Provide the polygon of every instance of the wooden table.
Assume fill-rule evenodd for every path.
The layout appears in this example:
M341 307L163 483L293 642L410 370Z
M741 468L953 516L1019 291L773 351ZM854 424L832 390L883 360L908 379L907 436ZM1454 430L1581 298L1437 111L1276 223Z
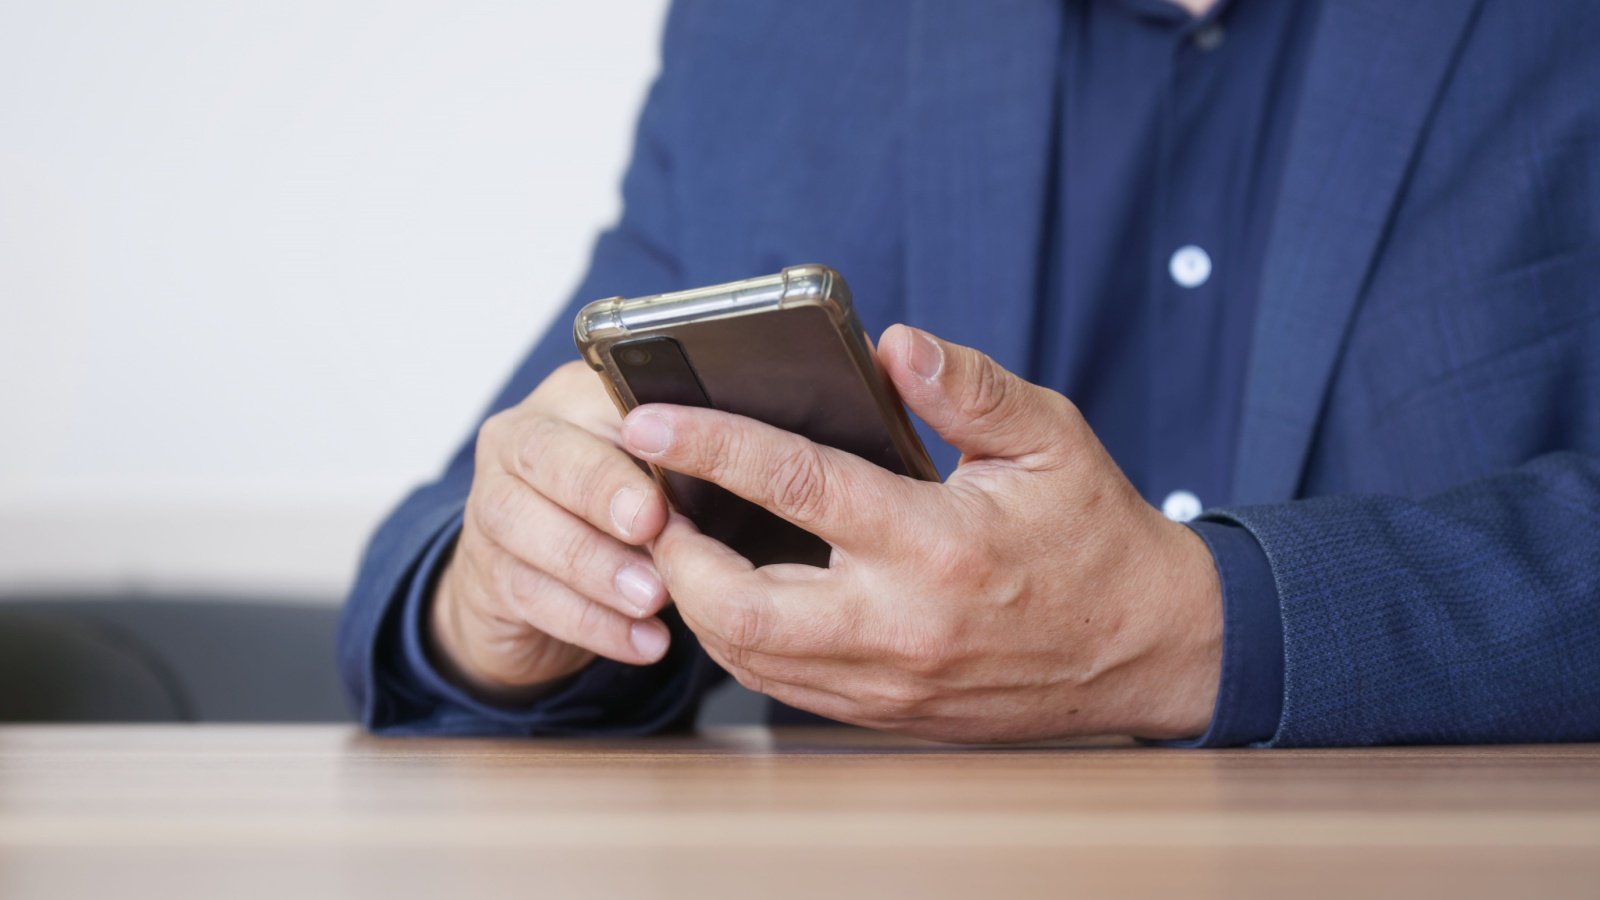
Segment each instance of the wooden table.
M896 896L977 897L1166 894L1184 898L1246 894L1458 896L1600 896L1600 746L1334 751L1176 751L1105 742L1050 748L964 750L842 729L783 732L729 730L688 737L606 741L378 739L342 727L94 726L0 728L0 897L671 897Z

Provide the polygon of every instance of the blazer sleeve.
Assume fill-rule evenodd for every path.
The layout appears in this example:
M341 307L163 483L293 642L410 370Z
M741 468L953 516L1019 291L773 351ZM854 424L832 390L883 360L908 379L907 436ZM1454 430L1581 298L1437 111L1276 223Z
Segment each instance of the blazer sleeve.
M430 583L440 547L448 544L458 523L472 481L476 427L436 480L413 491L385 518L370 541L342 611L338 642L339 670L354 705L368 728L393 731L508 732L538 733L551 716L537 704L529 709L484 711L456 701L412 674L415 667L406 663L403 615L407 594ZM569 325L582 303L606 296L650 293L687 287L675 240L680 219L674 189L671 130L678 106L679 60L692 54L680 38L682 13L676 7L669 16L663 44L663 68L648 96L637 127L631 161L623 180L623 213L619 223L599 236L583 281L478 421L519 402L556 367L577 357ZM689 642L694 652L669 654L669 664L694 667L688 677L640 679L639 684L670 685L685 695L668 698L627 698L626 710L607 709L605 703L575 704L569 695L559 720L563 734L582 730L586 722L605 730L646 730L690 721L700 694L717 676L689 632L674 621L674 643Z
M1257 538L1268 558L1279 595L1283 629L1284 693L1280 722L1268 745L1282 746L1579 741L1600 739L1600 459L1566 451L1539 457L1524 465L1421 500L1374 496L1337 496L1211 512L1209 517L1241 524Z

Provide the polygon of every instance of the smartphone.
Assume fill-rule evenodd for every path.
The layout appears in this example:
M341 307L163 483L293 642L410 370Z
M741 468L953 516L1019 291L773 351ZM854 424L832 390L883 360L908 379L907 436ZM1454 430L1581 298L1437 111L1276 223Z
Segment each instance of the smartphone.
M622 414L644 403L667 403L710 408L749 417L855 455L900 475L938 481L938 474L856 316L844 277L823 265L789 267L778 274L685 291L628 299L617 297L589 303L576 315L575 338L581 356L601 377ZM819 538L714 484L651 466L671 503L708 535L718 539L757 565L783 562L827 566L831 548Z

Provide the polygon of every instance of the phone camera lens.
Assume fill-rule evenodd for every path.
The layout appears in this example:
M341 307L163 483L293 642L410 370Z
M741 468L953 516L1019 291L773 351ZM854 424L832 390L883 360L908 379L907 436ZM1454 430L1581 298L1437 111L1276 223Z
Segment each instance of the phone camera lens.
M651 363L652 355L648 350L637 347L624 347L621 352L622 362L626 365L634 367L641 367Z

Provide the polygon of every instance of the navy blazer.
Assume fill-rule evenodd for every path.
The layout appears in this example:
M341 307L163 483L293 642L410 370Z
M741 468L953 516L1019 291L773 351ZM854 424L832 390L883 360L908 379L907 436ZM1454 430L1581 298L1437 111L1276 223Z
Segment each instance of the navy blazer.
M1282 715L1274 746L1600 739L1600 52L1600 5L1588 0L1327 0L1308 68L1274 216L1253 343L1235 477L1239 506L1205 514L1245 526L1263 545L1280 595L1286 667ZM621 221L598 239L588 275L491 408L511 406L574 352L569 327L577 304L600 297L664 291L772 272L795 262L827 262L848 276L869 331L901 320L982 349L1013 370L1027 371L1051 155L1052 98L1063 24L1062 0L763 2L679 2L668 19L662 72L641 116ZM375 534L345 611L339 647L344 675L371 726L391 725L375 650L426 547L459 517L473 472L470 440L439 479L410 495Z

